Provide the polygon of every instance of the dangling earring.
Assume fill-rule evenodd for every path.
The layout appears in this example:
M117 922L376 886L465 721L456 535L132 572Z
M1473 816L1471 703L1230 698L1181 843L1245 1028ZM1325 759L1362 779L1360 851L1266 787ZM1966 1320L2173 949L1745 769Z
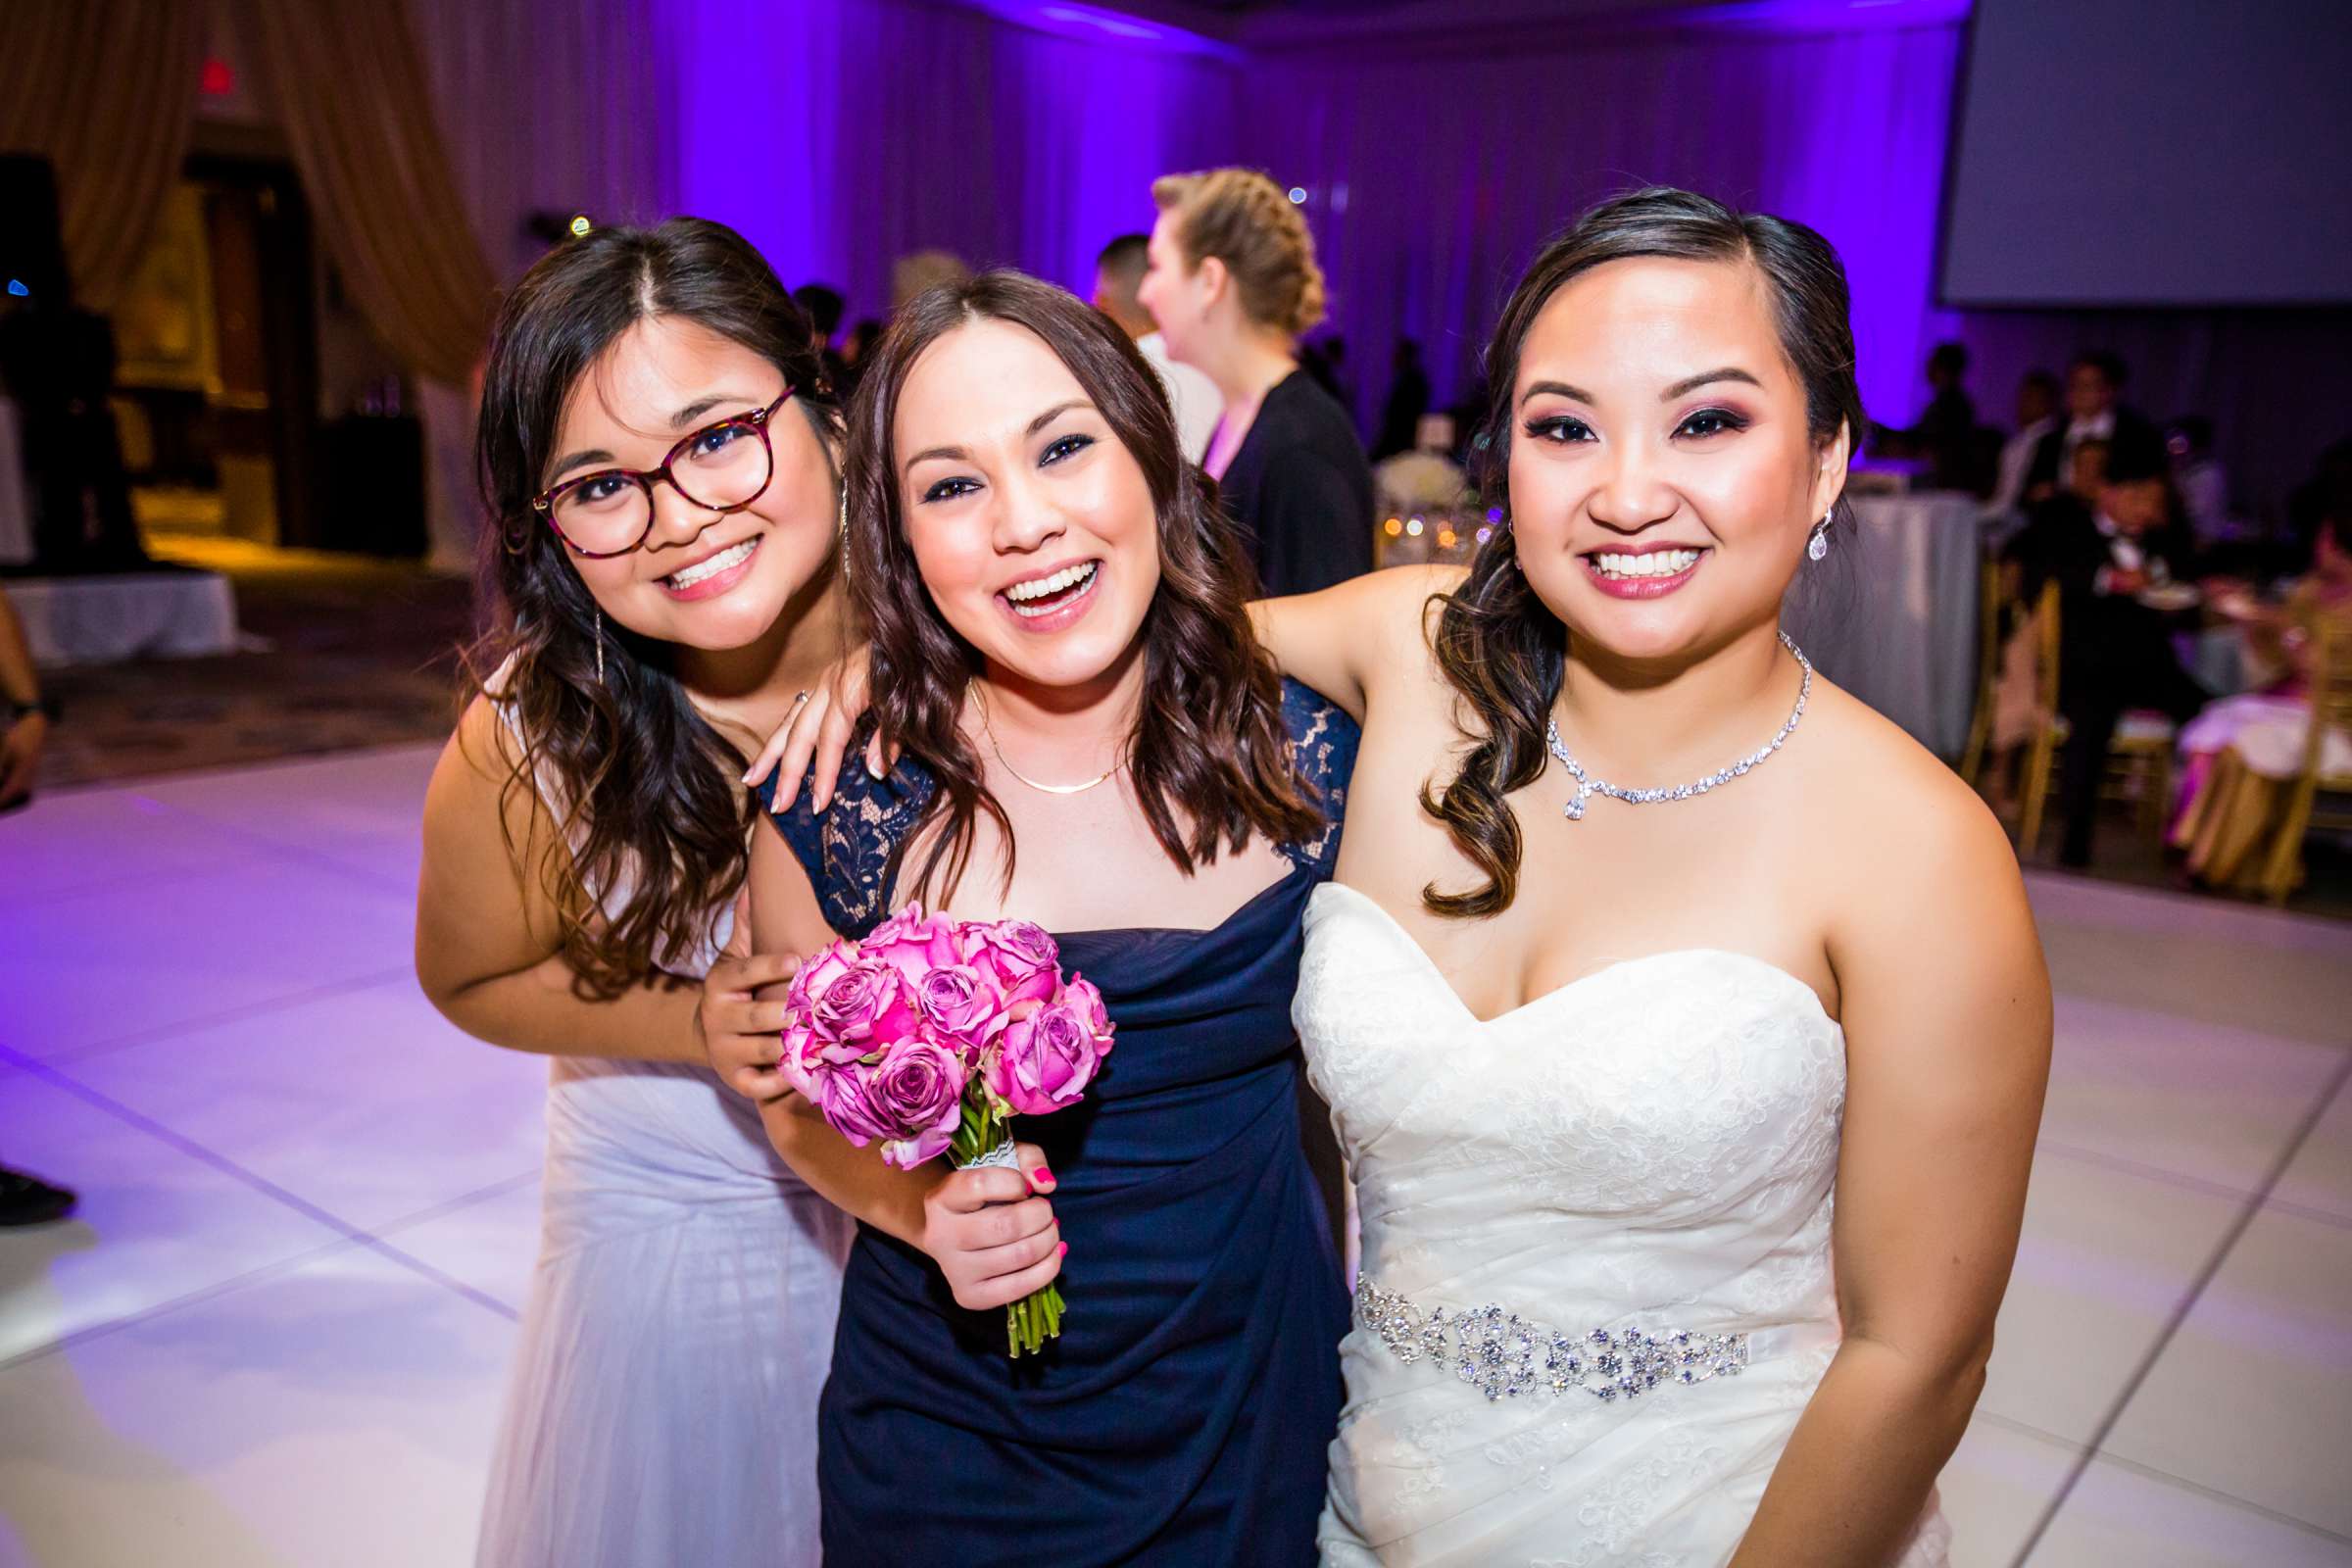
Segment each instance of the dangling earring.
M850 579L851 564L847 535L848 518L847 510L848 501L845 477L841 484L837 534L839 558L845 583Z
M1827 514L1815 526L1807 549L1808 558L1816 563L1824 560L1829 552L1828 532L1832 517Z
M603 625L601 607L595 611L595 646L597 678L601 687L606 681L605 662L605 640L603 636Z

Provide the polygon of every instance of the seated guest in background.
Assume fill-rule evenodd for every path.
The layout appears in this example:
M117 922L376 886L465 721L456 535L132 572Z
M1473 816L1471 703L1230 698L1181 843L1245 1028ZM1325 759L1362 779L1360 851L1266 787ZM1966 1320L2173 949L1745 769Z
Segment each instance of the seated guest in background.
M1929 465L1926 481L1929 488L1981 494L1989 481L1979 452L1977 419L1973 402L1963 385L1969 359L1964 345L1949 340L1936 345L1927 363L1926 375L1934 396L1914 424L1899 433L1903 447Z
M2045 369L2031 369L2021 380L2016 403L2017 431L2005 441L1999 456L1994 489L1988 501L1993 509L2007 513L2023 502L2028 478L2039 442L2055 429L2059 393L2057 378Z
M2002 547L2002 558L2010 568L2008 579L2011 593L2030 602L2043 581L2053 575L2052 563L2088 530L2094 530L2095 504L2104 482L2111 444L2095 439L2081 443L2072 455L2065 485L2025 507L2026 522Z
M2218 598L2213 609L2243 627L2248 663L2258 670L2253 690L2213 703L2181 731L2182 807L2171 832L2172 845L2186 852L2188 874L2209 886L2251 890L2260 877L2284 816L2289 786L2304 764L2312 708L2310 689L2317 639L2324 624L2352 618L2352 509L2321 520L2309 569L2278 605L2261 604L2242 592ZM2323 765L2329 773L2352 772L2352 737L2332 730L2324 741Z
M1125 330L1156 372L1169 397L1177 421L1181 448L1188 463L1201 464L1223 410L1223 399L1214 382L1202 371L1173 359L1152 318L1137 298L1149 262L1149 235L1132 233L1116 237L1099 255L1093 306Z
M2057 489L2067 472L2074 448L2083 441L2096 438L2134 444L2161 440L2151 420L2118 400L2128 372L2119 357L2103 351L2079 355L2070 366L2066 385L2067 421L2039 441L2028 474L2026 496L2031 501Z
M2061 773L2061 806L2066 821L2060 863L2073 867L2088 865L2101 773L2118 721L2130 710L2153 710L2185 724L2210 697L2181 667L2171 644L2169 616L2141 600L2148 590L2172 583L2188 563L2167 531L2171 505L2164 446L2151 434L2113 443L2095 504L2086 514L2060 506L2047 509L2027 531L2034 536L2023 554L2028 598L2047 579L2058 582L2060 594L2060 666L2057 705L2071 726Z
M1255 171L1224 169L1204 173L1163 176L1152 189L1160 214L1149 241L1149 267L1139 297L1165 336L1170 355L1206 372L1223 396L1224 412L1203 465L1219 481L1226 512L1247 533L1264 594L1278 596L1314 591L1369 570L1373 564L1373 482L1368 463L1348 411L1301 368L1297 338L1324 318L1324 282L1303 219L1272 180Z

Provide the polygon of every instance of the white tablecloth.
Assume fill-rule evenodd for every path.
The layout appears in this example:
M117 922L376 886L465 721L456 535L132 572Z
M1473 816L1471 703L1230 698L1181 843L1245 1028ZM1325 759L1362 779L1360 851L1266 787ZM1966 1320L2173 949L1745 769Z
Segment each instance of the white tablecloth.
M12 399L0 395L0 566L28 564L34 553L28 493L24 470L19 416Z
M202 571L154 571L58 578L18 578L0 584L22 621L36 664L47 666L115 662L135 658L190 658L231 653L238 644L233 591L226 577Z
M1820 564L1808 562L1790 598L1786 622L1822 672L1945 759L1957 758L1966 745L1976 683L1979 577L1984 512L1981 503L1965 495L1933 493L1860 498L1854 505L1857 528L1836 538L1832 557Z

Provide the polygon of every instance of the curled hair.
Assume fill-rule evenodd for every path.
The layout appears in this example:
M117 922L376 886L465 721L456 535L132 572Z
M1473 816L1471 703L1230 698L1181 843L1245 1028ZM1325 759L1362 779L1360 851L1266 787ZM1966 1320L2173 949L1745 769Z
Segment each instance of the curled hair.
M1619 196L1590 210L1543 251L1515 286L1486 353L1492 398L1480 437L1482 481L1487 497L1509 516L1508 466L1513 436L1512 409L1522 348L1538 316L1558 290L1578 275L1608 262L1642 257L1752 264L1765 281L1781 345L1806 392L1808 430L1819 445L1865 429L1855 371L1846 276L1835 250L1814 229L1768 215L1742 214L1701 195L1657 186ZM1424 783L1420 802L1485 878L1466 892L1423 889L1424 906L1441 916L1483 917L1506 910L1515 898L1524 841L1506 797L1536 781L1545 766L1544 729L1562 681L1568 631L1516 569L1514 529L1505 521L1479 550L1460 589L1439 598L1433 656L1467 710L1469 746L1450 781ZM1850 526L1850 505L1841 497L1829 526Z
M1153 183L1152 196L1159 210L1177 214L1176 237L1191 268L1210 257L1218 258L1235 279L1246 314L1254 321L1298 337L1323 321L1326 309L1325 279L1316 260L1312 236L1299 211L1270 177L1260 172L1230 167L1200 173L1164 175Z
M1027 329L1061 360L1144 473L1155 514L1160 579L1142 625L1144 670L1141 705L1127 755L1135 793L1155 839L1186 874L1259 834L1274 844L1304 841L1322 826L1293 768L1276 669L1252 637L1245 606L1252 587L1250 566L1215 503L1213 482L1182 457L1176 425L1161 382L1122 330L1063 290L1015 271L998 270L930 289L900 312L861 377L850 412L848 560L853 594L869 629L874 721L937 781L924 823L944 821L911 884L944 899L968 866L978 815L986 811L1004 837L1006 882L1014 860L1010 824L959 724L968 684L981 667L980 654L945 619L924 585L906 536L897 476L895 414L911 368L934 342L967 323L993 319ZM926 833L904 836L901 852Z
M557 819L561 853L539 854L560 924L560 948L583 995L609 998L650 979L710 936L710 918L742 885L753 806L737 781L746 760L698 713L674 674L674 647L604 624L605 667L599 675L597 607L556 534L529 508L545 481L564 414L602 355L634 324L664 316L690 320L770 361L794 390L793 403L829 447L840 429L808 321L756 249L728 227L702 220L674 219L655 228L602 227L542 257L503 302L485 368L475 453L480 486L495 524L485 540L482 572L495 612L494 628L466 661L473 691L493 701L516 741L501 803L541 792ZM509 837L509 849L523 875L536 850Z

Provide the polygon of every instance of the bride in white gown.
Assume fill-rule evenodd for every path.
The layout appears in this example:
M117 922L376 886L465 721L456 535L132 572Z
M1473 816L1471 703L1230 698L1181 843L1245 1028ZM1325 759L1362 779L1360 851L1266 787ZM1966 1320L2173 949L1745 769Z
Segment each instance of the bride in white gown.
M1330 1564L1942 1564L1949 1537L1932 1488L1974 1408L2015 1247L2048 1057L2048 985L2013 858L1997 825L1947 768L1813 672L1778 632L1779 603L1804 559L1835 548L1850 434L1861 426L1842 268L1810 229L1656 190L1598 207L1537 260L1495 331L1489 453L1501 522L1468 573L1394 571L1263 609L1262 626L1284 666L1364 718L1338 880L1313 900L1296 1013L1315 1084L1330 1102L1360 1200L1363 1262L1321 1542Z

